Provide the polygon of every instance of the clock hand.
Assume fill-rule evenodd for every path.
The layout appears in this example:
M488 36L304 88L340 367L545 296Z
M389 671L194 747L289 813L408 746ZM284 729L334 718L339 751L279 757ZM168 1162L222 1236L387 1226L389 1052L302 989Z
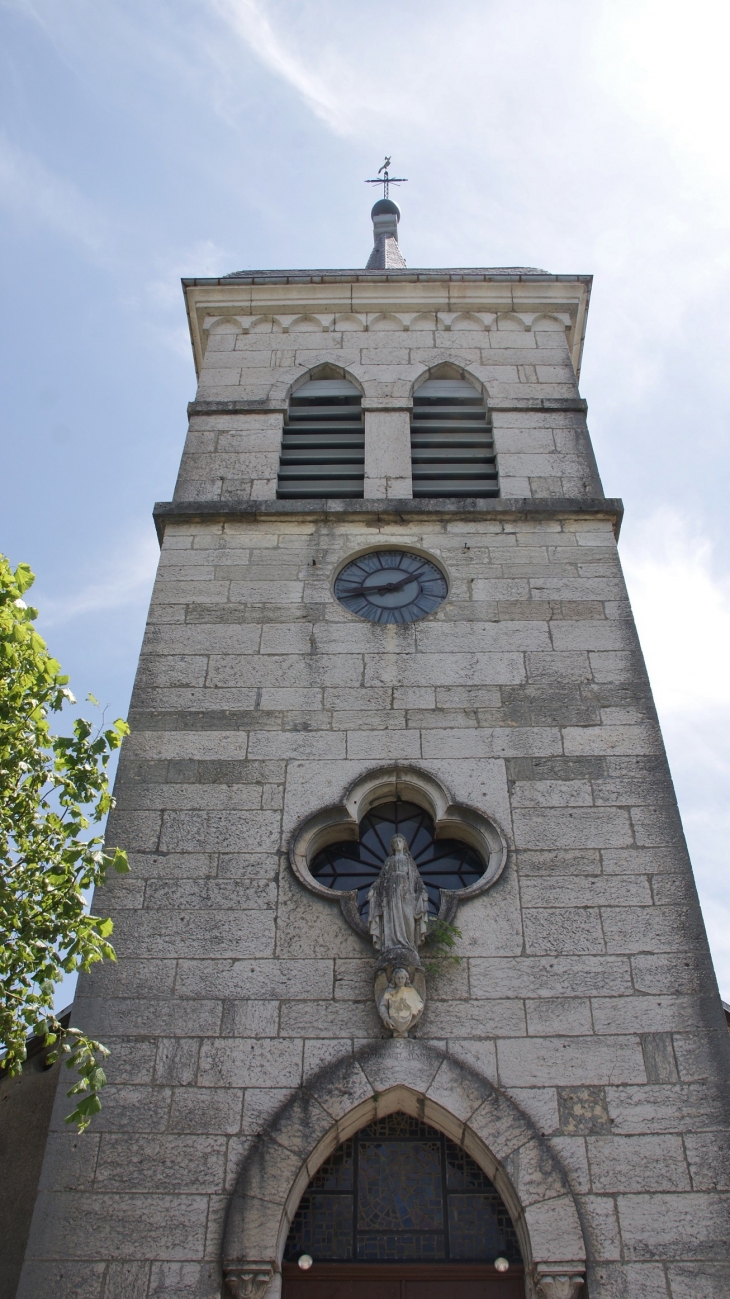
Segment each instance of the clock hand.
M393 592L414 581L418 581L416 575L409 574L397 582L392 582L376 587L363 587L355 588L346 592L347 596L356 595L361 595L380 594Z

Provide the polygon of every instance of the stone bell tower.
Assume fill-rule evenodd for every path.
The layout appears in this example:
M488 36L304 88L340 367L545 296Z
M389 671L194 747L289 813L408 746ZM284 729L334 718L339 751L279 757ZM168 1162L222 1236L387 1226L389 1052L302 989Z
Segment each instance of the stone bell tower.
M458 1299L727 1299L729 1246L728 1041L667 763L617 554L621 502L603 497L577 383L592 279L526 268L408 269L398 246L398 207L387 198L374 205L374 248L366 269L245 272L183 282L199 384L173 501L154 507L162 550L119 771L110 840L129 849L132 874L109 883L95 905L114 917L118 961L81 978L73 1019L112 1047L103 1112L81 1139L64 1128L64 1092L57 1103L21 1285L20 1299L212 1299L224 1296L345 1299Z

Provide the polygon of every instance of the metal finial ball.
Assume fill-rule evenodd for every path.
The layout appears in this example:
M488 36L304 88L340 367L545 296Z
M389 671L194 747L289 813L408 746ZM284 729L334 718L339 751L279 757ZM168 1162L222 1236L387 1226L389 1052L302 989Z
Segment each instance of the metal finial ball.
M494 1260L494 1267L498 1272L503 1273L507 1271L510 1265L508 1260L501 1256Z
M303 1270L309 1270L313 1264L313 1260L311 1256L305 1253L300 1256L298 1260L298 1266Z

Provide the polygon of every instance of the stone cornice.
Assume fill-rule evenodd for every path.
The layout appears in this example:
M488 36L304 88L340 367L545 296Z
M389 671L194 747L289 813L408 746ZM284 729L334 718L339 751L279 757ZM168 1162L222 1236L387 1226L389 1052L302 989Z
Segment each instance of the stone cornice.
M389 500L308 499L304 500L223 500L159 502L154 505L153 516L161 545L167 523L224 522L235 519L270 520L346 520L403 524L410 521L431 519L435 516L448 519L556 519L582 517L610 520L617 540L623 516L623 502L617 498L588 498L509 498L491 499L469 498L428 498Z
M287 403L264 398L227 400L213 399L188 402L187 413L189 418L202 415L257 413L284 413L288 408ZM505 399L495 398L488 401L490 412L520 412L524 411L555 412L562 411L587 413L588 404L583 398L541 398ZM363 409L377 410L392 409L411 409L413 400L405 398L365 398L362 403Z

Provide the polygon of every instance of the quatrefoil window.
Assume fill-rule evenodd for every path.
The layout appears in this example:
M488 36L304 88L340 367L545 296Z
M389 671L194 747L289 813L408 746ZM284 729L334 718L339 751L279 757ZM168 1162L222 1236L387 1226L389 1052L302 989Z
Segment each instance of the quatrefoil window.
M368 892L390 851L390 841L394 834L404 835L428 891L430 915L438 915L441 903L441 889L462 890L478 882L486 871L486 863L472 847L455 839L435 837L433 820L424 809L413 803L398 798L373 807L360 822L359 842L345 841L329 845L316 854L309 868L314 878L331 889L339 891L357 890L359 914L365 919Z
M405 836L429 895L430 912L447 923L453 919L458 906L489 889L499 879L507 859L507 843L494 818L467 804L456 801L444 785L428 772L401 764L364 773L344 792L340 803L312 812L293 833L289 853L292 870L302 885L320 898L338 902L348 924L370 941L366 913L367 894L389 854L391 838L397 833Z

